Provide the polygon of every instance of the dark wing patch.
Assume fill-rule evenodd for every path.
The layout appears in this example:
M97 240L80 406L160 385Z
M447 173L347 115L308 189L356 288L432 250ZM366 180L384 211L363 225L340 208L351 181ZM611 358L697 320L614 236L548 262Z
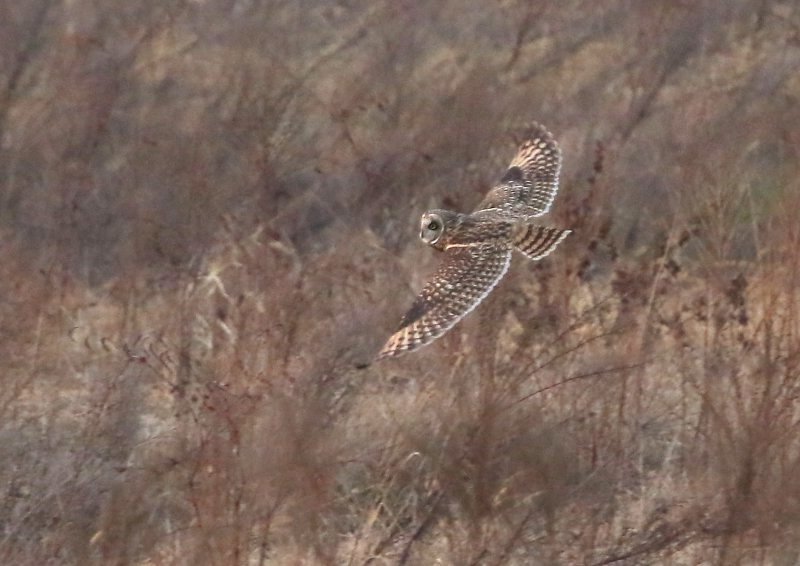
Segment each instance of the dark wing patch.
M539 124L534 123L529 128L526 134L527 141L523 142L499 184L490 190L476 210L496 209L517 217L523 216L530 217L540 216L548 212L558 190L558 180L561 164L561 151L551 133Z
M520 182L520 183L524 181L522 169L516 166L510 166L504 175L501 179L501 184L505 183Z
M466 315L492 290L508 269L511 253L510 248L495 244L478 244L473 246L450 248L445 252L445 259L437 271L424 287L402 320L398 329L388 340L377 359L395 356L424 346L442 335Z

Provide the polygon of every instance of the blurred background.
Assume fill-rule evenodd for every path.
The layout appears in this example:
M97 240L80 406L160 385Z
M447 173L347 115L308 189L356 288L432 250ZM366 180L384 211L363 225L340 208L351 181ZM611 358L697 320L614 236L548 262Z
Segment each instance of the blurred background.
M800 426L800 280L800 6L788 0L648 1L360 1L0 2L0 351L4 360L0 396L1 561L11 564L613 564L799 564ZM418 217L431 206L470 211L499 177L516 150L516 135L532 119L547 125L563 148L561 191L547 222L575 231L555 254L536 264L517 260L496 294L449 335L415 355L367 366L440 258L417 239Z

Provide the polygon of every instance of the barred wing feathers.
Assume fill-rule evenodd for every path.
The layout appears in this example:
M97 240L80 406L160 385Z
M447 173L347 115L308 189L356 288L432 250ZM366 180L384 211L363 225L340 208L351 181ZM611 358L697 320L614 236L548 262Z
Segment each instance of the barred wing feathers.
M450 247L445 252L445 260L425 286L401 321L397 330L388 340L376 359L392 357L417 349L430 343L442 335L478 305L496 285L507 271L511 255L510 247L494 243L487 243L460 247Z
M539 123L532 123L527 132L527 139L521 146L498 185L491 189L476 210L496 209L501 212L518 217L535 217L547 214L557 194L561 162L561 151L551 133Z

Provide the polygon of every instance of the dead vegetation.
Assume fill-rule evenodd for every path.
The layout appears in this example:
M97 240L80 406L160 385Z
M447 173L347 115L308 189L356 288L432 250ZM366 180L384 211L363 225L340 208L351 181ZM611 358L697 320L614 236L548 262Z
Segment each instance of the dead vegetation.
M0 398L1 563L15 564L793 564L800 560L800 411L800 249L798 163L798 12L790 3L741 1L664 4L600 2L591 14L570 3L434 3L151 4L128 9L44 2L0 7L2 64L0 108L2 387ZM496 294L451 334L417 354L375 365L367 365L437 258L413 239L417 214L432 204L468 209L495 178L510 154L515 124L521 116L544 120L558 135L567 158L554 222L576 231L555 256L537 264L516 262Z

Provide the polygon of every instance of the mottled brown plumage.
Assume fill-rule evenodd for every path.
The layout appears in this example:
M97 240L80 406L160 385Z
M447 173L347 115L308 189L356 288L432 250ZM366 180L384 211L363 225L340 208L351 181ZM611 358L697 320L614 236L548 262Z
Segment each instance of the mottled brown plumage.
M400 355L428 344L446 332L481 302L502 278L509 266L512 250L516 249L531 259L538 260L551 253L571 231L534 224L533 219L548 212L557 192L561 158L560 149L550 133L539 124L533 124L529 129L526 141L521 146L498 185L491 189L476 210L471 215L436 208L423 214L420 223L420 239L445 254L443 263L425 286L379 354L378 359Z

